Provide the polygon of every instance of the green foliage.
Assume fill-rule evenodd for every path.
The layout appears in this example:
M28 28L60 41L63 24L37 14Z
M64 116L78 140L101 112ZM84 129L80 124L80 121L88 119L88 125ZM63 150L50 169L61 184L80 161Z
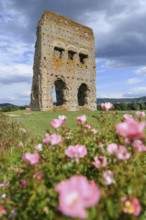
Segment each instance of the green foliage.
M4 106L0 108L0 112L8 112L15 111L19 110L19 107L18 106L10 105L6 105L8 106Z
M23 148L21 147L24 147L30 144L34 144L34 141L32 137L30 139L30 136L28 132L19 124L10 120L8 116L7 116L2 113L0 113L0 181L4 178L12 174L12 172L11 172L14 168L20 161L18 160L21 156L22 151L23 153Z
M113 110L123 111L132 110L146 110L146 102L116 102L118 103L114 103L114 108ZM98 103L97 108L97 110L102 110L100 105Z
M7 196L5 200L1 200L0 202L5 207L7 214L2 218L7 219L26 220L30 219L37 220L63 220L72 219L65 216L57 210L58 202L58 196L55 190L55 187L60 181L65 180L76 174L80 174L86 176L90 180L94 180L101 190L101 198L99 203L95 206L89 209L87 220L135 220L133 219L145 220L146 214L146 189L145 185L146 181L146 154L143 152L139 153L135 152L130 144L126 145L129 152L131 152L132 156L129 160L119 161L107 154L106 148L109 144L114 143L125 145L124 138L118 136L115 130L115 126L119 117L117 112L112 111L110 112L101 112L93 115L93 120L98 126L97 134L95 134L86 128L85 124L76 125L76 129L71 129L66 123L58 130L48 127L48 134L56 133L59 134L63 137L63 142L59 145L53 147L48 144L43 144L43 150L39 152L41 159L41 163L34 166L30 166L21 161L22 156L24 152L35 152L35 143L28 141L29 138L27 133L25 134L21 132L20 126L15 122L10 121L1 114L1 125L4 129L0 136L3 140L3 145L8 138L9 148L14 147L11 157L19 151L17 158L19 161L17 164L15 159L10 166L8 163L5 171L12 174L8 176L10 184L1 190L0 195L6 193ZM134 196L138 198L142 207L141 215L137 217L123 213L120 199L124 196ZM82 144L87 148L88 154L77 161L70 158L65 155L65 149L70 145L75 145L77 144ZM92 164L94 157L100 155L108 157L108 166L105 168L96 169ZM115 182L111 185L105 185L102 180L102 174L104 170L113 170ZM44 178L40 179L35 178L36 172L41 172L44 174ZM20 180L26 180L26 187L20 187ZM23 147L18 147L18 142L21 140ZM13 135L15 142L14 144L11 139ZM102 147L99 145L102 141ZM14 214L12 218L12 209Z
M110 102L114 104L115 106L115 103L133 103L131 102L138 103L142 103L146 102L146 96L142 96L144 97L134 98L97 98L97 104L105 103L106 102Z

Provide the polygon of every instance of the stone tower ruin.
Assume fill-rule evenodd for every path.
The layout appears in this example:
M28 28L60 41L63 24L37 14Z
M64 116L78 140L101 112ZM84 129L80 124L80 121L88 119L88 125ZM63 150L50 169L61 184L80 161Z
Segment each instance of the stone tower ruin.
M96 88L95 81L96 77L95 54L94 41L94 37L92 29L77 23L70 19L50 11L45 11L43 15L38 24L37 31L37 39L35 47L35 51L33 71L33 76L31 96L31 108L34 110L40 110L44 111L53 109L53 97L52 91L55 86L56 98L56 105L62 107L67 110L76 110L82 107L93 110L97 109L96 108Z

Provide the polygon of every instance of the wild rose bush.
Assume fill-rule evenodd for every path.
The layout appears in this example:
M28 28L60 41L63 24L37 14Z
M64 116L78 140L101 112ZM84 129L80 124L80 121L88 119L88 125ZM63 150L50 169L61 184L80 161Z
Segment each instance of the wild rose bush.
M97 116L98 130L88 123L87 115L78 116L76 121L77 127L73 133L66 123L67 117L61 116L51 121L51 127L37 146L29 146L21 149L22 154L20 158L21 165L15 168L11 178L0 183L0 219L15 219L26 220L30 219L37 220L43 219L56 220L67 219L108 220L115 219L126 220L135 219L146 220L146 147L145 130L146 124L145 119L145 115L140 113L131 115L125 115L121 118L121 122L114 123L117 117L116 112L109 112L105 110L107 112L101 112L98 118Z

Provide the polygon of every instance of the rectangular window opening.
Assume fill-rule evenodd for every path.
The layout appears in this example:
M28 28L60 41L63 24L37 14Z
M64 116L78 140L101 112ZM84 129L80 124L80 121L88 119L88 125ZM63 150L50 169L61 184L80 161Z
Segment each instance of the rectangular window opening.
M74 56L74 55L77 53L71 50L70 51L69 49L68 54L69 59L73 60Z
M81 53L79 54L80 60L80 61L83 65L85 62L85 61L88 57L88 55L86 54Z
M54 49L57 53L55 54L58 55L59 58L62 58L63 52L66 51L62 48L55 46Z

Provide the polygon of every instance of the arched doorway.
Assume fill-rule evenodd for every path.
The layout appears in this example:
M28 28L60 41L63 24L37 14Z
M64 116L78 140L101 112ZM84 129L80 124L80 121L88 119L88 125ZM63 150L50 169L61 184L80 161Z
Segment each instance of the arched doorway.
M89 90L86 84L84 83L82 84L81 85L78 90L78 104L79 106L83 106L87 104L88 104L88 94Z
M64 81L60 79L59 79L55 81L54 86L55 87L54 92L55 94L54 95L56 94L55 102L56 100L55 104L56 106L60 106L65 104L66 102L65 95L66 85Z

